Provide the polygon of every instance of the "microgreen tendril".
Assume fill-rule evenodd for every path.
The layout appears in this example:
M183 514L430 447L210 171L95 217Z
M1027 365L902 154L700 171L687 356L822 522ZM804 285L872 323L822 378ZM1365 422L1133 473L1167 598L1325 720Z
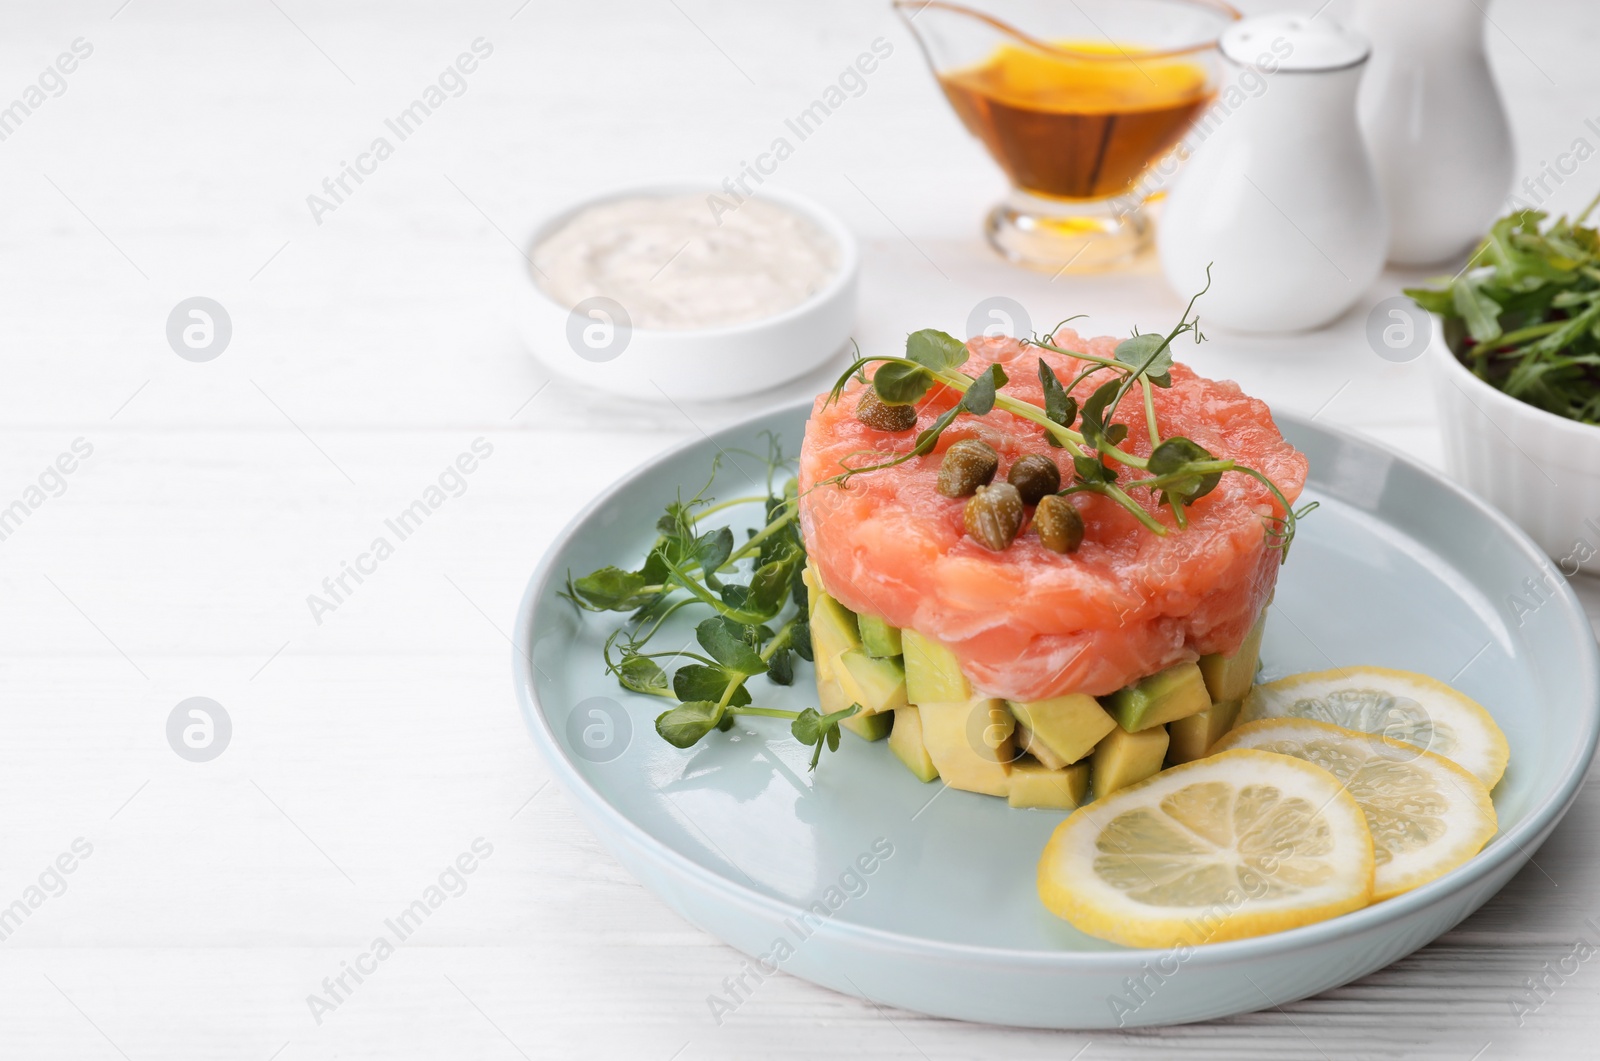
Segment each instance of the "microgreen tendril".
M562 596L589 612L627 613L627 618L606 640L603 653L607 672L625 689L668 701L671 705L654 720L657 734L678 748L692 747L713 731L728 731L740 716L788 719L792 736L812 749L811 769L816 769L823 751L836 749L840 741L839 723L859 712L857 704L826 714L811 707L797 712L757 705L749 682L763 676L772 685L787 686L795 680L794 658L813 659L802 572L807 559L798 524L796 481L790 476L779 484L780 473L789 467L775 438L769 434L767 493L712 503L708 496L721 460L714 460L710 479L692 498L674 500L656 523L657 536L643 565L635 571L608 566L576 579L569 574ZM692 607L712 612L695 626L695 649L652 651L652 643L670 617ZM766 521L738 544L730 526L708 526L707 518L733 509L762 505Z
M1040 426L1049 445L1067 450L1074 472L1060 494L1094 493L1119 504L1153 534L1164 536L1170 532L1131 492L1146 489L1171 512L1178 531L1188 526L1187 508L1216 488L1224 474L1237 473L1259 481L1269 490L1281 513L1265 517L1269 544L1286 560L1298 519L1316 507L1312 504L1296 511L1268 476L1231 459L1219 458L1184 436L1161 437L1155 409L1154 389L1172 387L1173 343L1186 334L1204 342L1194 304L1210 289L1209 268L1206 287L1191 298L1178 324L1165 333L1138 333L1120 343L1110 359L1055 346L1050 336L1024 340L1024 345L1074 358L1086 366L1065 386L1043 357L1036 364L1043 395L1042 406L1003 392L1010 379L998 363L973 376L959 370L969 357L966 344L943 332L928 328L908 336L905 356L858 356L832 387L828 401L837 402L851 379L867 381L866 367L877 365L869 383L878 398L888 404L913 405L941 386L960 393L962 398L917 435L911 447L884 460L881 452L871 453L872 463L853 465L816 485L847 486L854 477L895 467L935 451L944 432L963 414L982 417L997 408ZM1113 421L1123 399L1138 386L1151 453L1145 458L1119 448L1131 431L1127 424ZM1113 374L1080 404L1072 392L1098 373ZM1124 473L1143 477L1122 479Z

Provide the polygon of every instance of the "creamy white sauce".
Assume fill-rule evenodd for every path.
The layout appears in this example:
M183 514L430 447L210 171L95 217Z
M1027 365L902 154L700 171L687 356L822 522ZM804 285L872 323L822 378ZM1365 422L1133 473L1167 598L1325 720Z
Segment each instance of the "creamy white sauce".
M533 248L536 281L553 298L570 307L594 295L612 298L624 308L634 329L682 330L718 327L770 317L797 306L825 287L838 273L841 252L834 239L810 219L780 205L754 198L715 217L705 195L639 196L608 201L581 210Z

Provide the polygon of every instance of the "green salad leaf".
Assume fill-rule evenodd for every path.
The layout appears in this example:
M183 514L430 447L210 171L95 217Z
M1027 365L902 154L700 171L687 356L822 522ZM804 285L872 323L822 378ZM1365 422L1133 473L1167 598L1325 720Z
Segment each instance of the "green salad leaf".
M1511 396L1552 413L1587 424L1600 425L1600 231L1585 224L1600 198L1575 218L1555 218L1536 210L1519 210L1497 220L1460 273L1430 286L1405 290L1420 308L1441 317L1445 340L1462 364L1484 381Z

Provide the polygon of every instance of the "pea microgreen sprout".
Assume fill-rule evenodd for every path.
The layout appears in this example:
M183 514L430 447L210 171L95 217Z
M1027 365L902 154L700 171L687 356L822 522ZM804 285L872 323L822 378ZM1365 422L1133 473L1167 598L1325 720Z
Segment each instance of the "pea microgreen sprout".
M692 498L672 501L656 524L657 536L637 571L608 566L576 579L569 575L563 596L585 611L628 614L606 640L603 651L606 669L624 689L670 702L654 723L659 736L679 748L691 747L715 731L728 731L739 716L788 719L792 736L812 749L811 768L815 770L824 749L835 750L840 742L839 723L859 711L857 704L825 715L813 708L791 711L757 705L749 682L758 676L779 687L795 681L795 657L810 661L812 650L806 614L807 591L800 577L807 557L799 530L796 482L791 476L779 484L779 472L789 464L769 435L767 493L714 502L708 495L721 459L714 461L709 480ZM690 608L712 612L695 626L694 647L653 652L652 643L671 617ZM765 521L740 543L729 526L706 527L707 517L758 504L764 508Z
M888 457L881 451L866 453L870 463L854 464L816 485L846 486L855 476L891 468L935 451L944 432L963 414L981 417L998 408L1040 426L1050 445L1068 450L1075 475L1060 494L1095 493L1120 505L1152 533L1163 537L1171 530L1130 493L1145 489L1171 511L1178 531L1189 525L1185 509L1215 489L1225 473L1241 473L1264 483L1284 513L1268 517L1270 543L1286 559L1298 518L1316 506L1294 511L1276 485L1261 472L1215 456L1191 439L1180 436L1162 439L1155 411L1154 389L1171 387L1172 345L1181 335L1193 334L1196 344L1205 340L1193 307L1210 286L1209 269L1206 287L1191 298L1178 324L1166 333L1137 333L1117 346L1112 359L1065 349L1044 338L1025 339L1024 344L1071 357L1086 365L1071 382L1064 384L1042 357L1036 363L1043 394L1043 407L1003 392L1010 379L998 363L973 376L959 370L969 356L964 343L937 329L924 329L908 336L905 357L859 355L833 386L828 401L837 401L852 378L867 382L866 366L877 365L869 383L880 400L890 404L917 404L938 386L960 393L962 398L917 436L911 448ZM1119 448L1130 432L1128 424L1112 421L1125 396L1136 386L1141 389L1144 426L1151 447L1147 458ZM1080 404L1072 393L1082 383L1102 371L1113 375ZM1144 476L1123 480L1124 471Z

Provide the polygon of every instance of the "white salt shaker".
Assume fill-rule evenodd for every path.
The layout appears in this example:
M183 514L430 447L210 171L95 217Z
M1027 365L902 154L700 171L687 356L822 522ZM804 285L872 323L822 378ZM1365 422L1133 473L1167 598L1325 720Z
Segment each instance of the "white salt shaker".
M1280 15L1241 20L1222 35L1220 49L1227 62L1227 77L1216 103L1200 120L1188 143L1200 142L1172 192L1160 228L1159 243L1164 275L1182 297L1203 288L1210 263L1213 287L1198 308L1202 318L1221 327L1250 332L1293 332L1317 327L1335 319L1360 298L1381 270L1388 244L1388 217L1356 118L1357 89L1370 51L1366 38L1326 21Z
M1356 23L1371 39L1374 53L1358 99L1360 118L1391 216L1390 261L1402 265L1428 265L1463 255L1479 240L1506 203L1513 179L1514 157L1510 125L1485 54L1486 13L1476 0L1361 0Z

